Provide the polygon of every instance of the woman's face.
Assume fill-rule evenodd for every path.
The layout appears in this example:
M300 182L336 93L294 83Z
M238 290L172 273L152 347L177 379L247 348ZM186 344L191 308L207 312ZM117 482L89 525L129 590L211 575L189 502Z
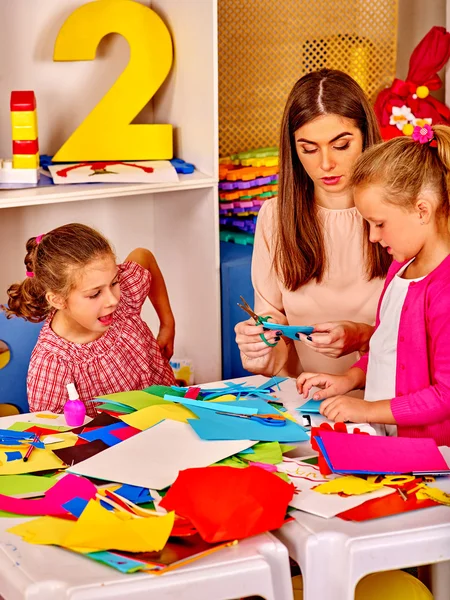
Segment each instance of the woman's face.
M353 120L333 114L327 114L312 120L295 131L294 136L298 157L306 172L313 182L316 192L329 193L341 192L348 187L353 166L356 160L362 152L363 146L363 135Z

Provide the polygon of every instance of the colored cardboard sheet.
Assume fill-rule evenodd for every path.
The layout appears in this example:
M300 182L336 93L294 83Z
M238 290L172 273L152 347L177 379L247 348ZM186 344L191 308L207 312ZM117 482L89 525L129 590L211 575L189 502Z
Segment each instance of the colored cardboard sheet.
M0 486L2 493L8 496L22 497L27 497L30 495L42 495L55 484L56 479L30 475L5 475L1 477Z
M188 388L178 388L175 386L168 386L154 385L149 387L142 390L146 393L154 396L163 399L165 394L169 394L175 396L184 397L185 391Z
M176 514L186 518L195 526L204 541L211 543L240 539L278 528L283 524L288 504L292 498L295 490L293 485L258 467L249 467L240 469L224 466L213 468L195 468L182 471L159 505L168 510L174 510Z
M40 418L53 420L54 419L58 418L59 415L58 414L50 413L38 413L37 412L36 417Z
M253 414L257 414L258 410L257 408L245 406L242 402L233 402L229 401L224 404L215 402L207 402L185 398L173 397L170 395L165 395L163 399L173 402L179 403L189 407L198 408L214 411L221 411L229 413L252 415Z
M46 435L41 438L45 446L52 451L61 449L71 447L75 445L79 439L77 435L71 432L63 432L56 435ZM55 441L59 439L61 441Z
M52 452L48 450L36 448L31 454L27 462L20 460L16 460L8 462L5 452L0 449L0 476L27 473L50 470L54 470L62 468L63 464L59 458Z
M85 556L105 565L109 566L123 573L132 573L148 569L147 563L129 558L112 552L104 551L99 551L97 552L92 552L85 554Z
M160 551L167 541L173 527L174 519L174 512L160 517L139 518L127 517L126 513L120 513L120 517L102 507L95 501L91 500L76 522L53 518L52 522L48 521L51 517L29 521L24 528L23 524L12 528L8 531L22 536L24 540L31 543L59 545L68 549L76 548L89 550L122 550L134 552Z
M301 414L320 414L320 408L322 401L320 400L318 401L310 399L304 404L297 409Z
M128 415L124 415L121 419L123 422L142 431L149 428L166 419L170 419L176 421L186 423L190 418L195 419L195 415L187 408L181 405L169 403L153 405Z
M136 504L140 502L142 503L149 502L153 500L149 492L149 489L137 486L127 485L122 485L115 490L114 489L115 493L124 498L127 499Z
M120 443L121 440L112 433L116 430L123 428L127 428L127 424L120 422L107 426L96 428L88 431L84 430L79 436L81 438L89 442L97 440L101 440L102 441L109 446L113 446L114 445Z
M372 499L358 506L336 514L339 518L350 521L364 521L403 513L430 507L438 505L433 500L417 500L415 494L408 494L406 502L397 492L387 497Z
M74 465L91 457L107 449L109 446L101 440L96 440L89 443L73 446L71 447L53 451L56 456L68 466Z
M101 404L98 403L96 407L98 411L103 411L110 414L112 416L119 416L123 414L130 414L134 412L132 408L127 406L114 403L105 403Z
M112 416L105 413L97 415L88 423L83 427L83 430L87 428L90 429L101 427L103 427L114 424L120 422L120 420Z
M37 433L41 434L48 433L62 432L69 431L71 427L51 425L46 423L45 425L34 423L29 422L19 421L8 427L8 430L20 432L24 432L25 431L33 433Z
M6 451L5 454L8 462L16 460L21 460L23 456L23 454L19 451Z
M294 458L283 457L283 462L277 465L278 471L287 474L290 480L295 486L297 492L289 503L293 508L325 518L331 518L344 511L360 505L371 499L389 496L396 491L392 488L386 487L370 493L357 496L324 495L314 491L315 487L326 482L335 480L339 477L333 474L325 476L321 474L317 465L313 465ZM302 522L302 513L294 513L293 517Z
M117 428L111 431L111 435L118 438L121 442L122 441L129 438L138 433L140 433L140 429L135 428L130 426L125 426L127 427Z
M140 410L149 406L154 402L150 394L143 391L128 391L126 392L121 392L113 394L105 395L100 398L101 400L106 399L109 404L114 403L119 403L134 409L135 410Z
M400 474L418 471L433 471L449 469L434 440L427 438L413 438L363 435L351 435L324 430L320 432L320 438L316 438L323 446L325 458L334 472L345 473L376 474Z
M28 516L33 515L62 516L67 516L67 510L63 508L63 504L75 497L81 497L87 500L94 498L97 491L96 487L92 483L86 479L74 476L69 474L57 481L50 489L46 491L43 498L35 499L20 499L0 494L0 509L6 511Z
M218 414L213 411L202 408L190 407L199 420L189 420L190 425L201 439L208 440L229 440L250 439L258 441L298 442L307 441L309 437L304 428L288 419L283 427L264 424L251 419L235 417L236 416ZM279 414L276 410L271 407L263 400L256 399L254 400L243 400L235 403L258 409L260 414Z
M252 453L247 453L247 451L238 454L238 457L245 461L258 462L260 463L275 464L282 462L282 450L279 442L261 442L252 447Z
M165 420L157 425L69 468L70 472L89 477L155 489L162 489L172 484L181 470L194 466L208 466L255 444L250 440L209 442L198 438L189 425L169 420Z

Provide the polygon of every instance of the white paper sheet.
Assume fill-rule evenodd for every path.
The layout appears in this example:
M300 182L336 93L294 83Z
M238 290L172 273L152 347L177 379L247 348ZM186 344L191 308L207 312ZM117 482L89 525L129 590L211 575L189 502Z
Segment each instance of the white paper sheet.
M172 484L182 469L208 466L254 445L256 442L248 440L226 441L202 441L188 424L168 420L164 421L71 467L67 471L76 474L121 483L156 489L162 489Z

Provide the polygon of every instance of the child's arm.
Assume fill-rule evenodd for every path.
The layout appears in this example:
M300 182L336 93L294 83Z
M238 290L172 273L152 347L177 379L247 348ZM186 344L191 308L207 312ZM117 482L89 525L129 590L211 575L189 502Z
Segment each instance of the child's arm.
M130 253L125 261L131 261L137 263L150 272L152 277L152 281L149 294L148 296L158 316L160 323L160 327L157 340L163 354L168 360L173 355L173 351L175 331L175 322L170 303L164 279L160 269L154 256L149 250L142 248L137 248Z

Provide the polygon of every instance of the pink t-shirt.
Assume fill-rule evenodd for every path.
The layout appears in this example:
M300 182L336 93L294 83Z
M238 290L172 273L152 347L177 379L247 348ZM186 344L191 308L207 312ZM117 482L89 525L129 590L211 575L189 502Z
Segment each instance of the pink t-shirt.
M30 360L27 383L29 407L32 412L47 410L61 413L68 397L66 385L71 382L75 383L80 399L85 402L88 415L95 416L95 406L89 400L103 395L122 391L139 390L154 384L167 385L175 385L175 379L167 359L163 356L151 331L140 315L142 306L149 293L151 282L151 275L148 270L133 262L127 262L119 266L119 277L121 293L120 300L115 311L112 325L100 338L85 344L79 344L68 341L58 336L50 327L52 315L47 319L42 329Z

